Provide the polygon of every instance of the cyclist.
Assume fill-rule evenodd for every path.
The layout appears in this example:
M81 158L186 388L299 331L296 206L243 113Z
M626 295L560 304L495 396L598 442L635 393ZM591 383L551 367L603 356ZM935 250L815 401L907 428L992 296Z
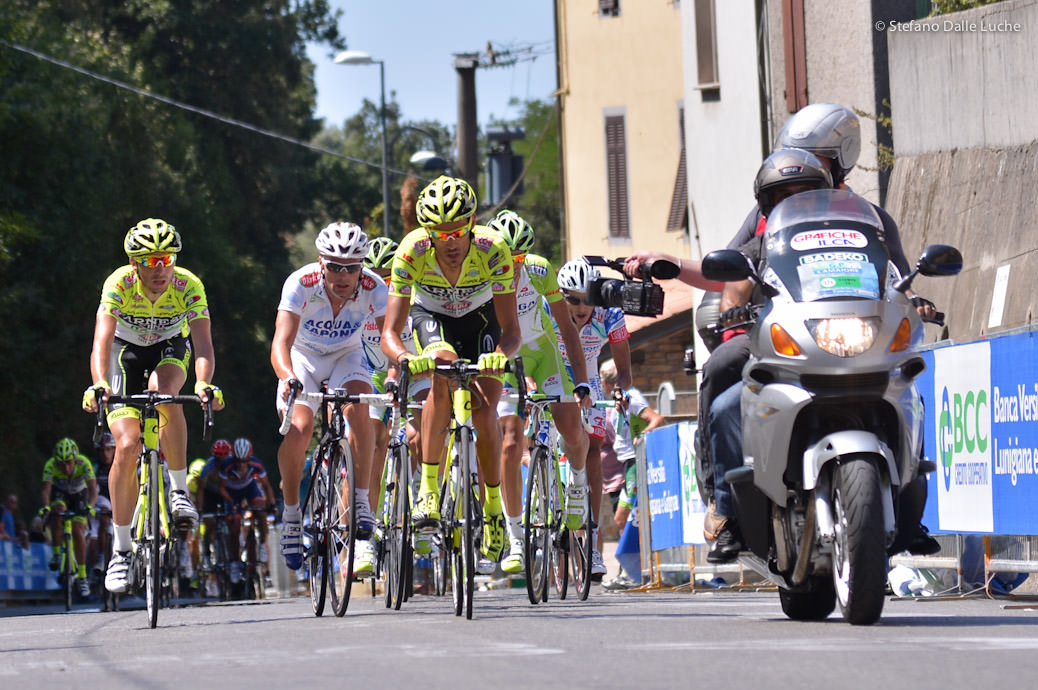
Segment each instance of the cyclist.
M86 552L87 514L92 512L98 496L98 485L90 461L79 452L78 446L73 439L66 437L56 443L52 457L48 459L44 466L41 489L42 506L40 514L49 524L55 548L50 564L51 571L59 568L58 549L64 535L64 522L59 513L70 511L78 513L72 520L74 554L78 565L76 576L79 593L84 599L90 593L86 567Z
M596 400L606 399L599 373L597 362L605 343L610 345L617 373L613 394L623 396L625 388L631 387L631 374L629 337L623 312L617 307L604 308L587 303L587 295L591 282L599 277L599 271L582 259L574 259L561 266L558 276L570 317L578 330L592 393ZM591 507L594 524L591 572L594 579L600 579L606 570L599 546L597 515L602 496L601 445L605 436L606 410L596 408L589 411L588 418L591 427L586 465L590 489ZM571 367L575 358L560 337L565 362ZM556 319L556 330L560 326Z
M580 350L580 337L567 311L554 268L548 260L530 252L534 242L534 233L529 223L514 211L503 210L488 225L501 235L511 250L516 275L513 281L523 342L520 352L526 374L539 392L551 396L574 396L573 401L556 403L551 406L552 417L562 438L566 456L571 459L566 499L567 519L575 529L582 524L587 506L586 460L589 438L582 425L579 405L585 398L590 406L590 387L588 383L586 362L579 358L573 365L572 375L565 367L552 321L552 315L558 324L561 338L571 350ZM521 460L525 442L523 430L524 424L517 412L515 403L503 399L497 408L503 438L502 459L502 493L511 549L501 564L506 573L521 573L524 567L523 510ZM514 389L515 378L510 375L506 378L506 388Z
M371 319L365 326L363 340L365 351L373 372L373 386L379 393L396 390L399 367L389 360L381 348L382 334L375 321ZM371 472L371 485L380 488L390 436L389 424L391 411L386 408L371 407L371 415L375 437L375 447ZM381 277L389 285L393 261L398 244L390 238L379 237L371 240L367 256L364 261L365 266ZM413 462L419 459L418 432L413 423L408 422L407 433ZM422 379L411 383L410 396L418 400L424 399L431 382L427 379ZM400 337L409 352L414 353L415 349L410 317ZM421 415L416 412L416 421Z
M219 533L216 529L216 518L203 516L218 512L225 505L220 492L220 467L231 455L233 450L229 441L221 438L212 443L210 457L202 462L203 466L198 470L193 493L195 504L202 515L198 544L199 556L197 560L209 569L212 565L211 539ZM200 587L205 587L207 593L216 594L216 579L210 574L208 582L200 583ZM191 481L189 472L189 486Z
M210 384L215 366L208 307L203 284L193 273L175 264L183 243L179 233L162 219L150 218L138 222L126 233L123 244L130 263L114 271L103 284L89 363L94 383L84 392L83 409L96 412L95 391L102 391L104 403L110 394L128 395L142 392L145 386L145 372L149 372L145 387L166 394L177 394L187 379L187 366L194 352L195 393L206 402L212 389L214 410L223 408L223 393ZM106 576L106 588L115 594L128 591L132 517L137 496L136 461L141 439L138 409L115 404L109 407L108 423L116 442L115 457L109 477L114 528L113 554ZM159 439L169 465L171 512L176 523L192 525L199 515L187 493L186 422L181 405L159 406Z
M268 559L266 544L267 530L266 509L273 506L275 502L273 490L262 462L253 455L253 445L248 438L240 437L233 443L233 457L224 460L219 471L219 493L229 506L238 507L249 506L255 513L254 519L259 521L259 539L258 558L261 563L266 563ZM237 513L231 516L230 535L230 554L232 561L230 574L232 582L237 582L241 578L240 537L241 514Z
M357 224L336 221L320 231L315 243L320 259L293 272L284 283L271 350L271 364L279 380L276 402L280 415L286 411L290 379L302 382L304 392L318 392L326 379L330 389L343 388L350 394L370 394L372 374L362 343L362 331L369 318L374 318L380 330L386 307L386 283L362 265L368 249L368 237ZM299 489L308 445L312 436L316 404L296 401L291 426L278 451L284 501L281 551L290 570L300 569L303 558L302 525ZM347 404L344 413L350 428L349 442L355 467L357 540L354 563L355 574L364 575L374 571L374 547L370 540L375 523L368 496L374 442L367 404Z
M421 191L415 209L421 227L405 236L396 252L385 324L382 333L382 348L391 361L408 365L412 375L427 374L437 364L462 358L477 362L482 374L474 379L472 420L476 430L476 451L485 485L483 556L497 562L505 545L505 525L500 493L501 434L495 410L502 391L501 377L509 357L517 353L521 340L514 290L511 252L498 234L475 223L477 197L469 184L460 178L440 176ZM419 489L413 515L417 532L416 551L421 554L431 551L430 535L439 521L439 473L446 454L451 395L446 378L435 377L421 419L422 458ZM400 338L410 312L419 355L411 355Z
M111 510L110 495L108 483L111 466L114 460L115 450L115 440L110 432L104 432L100 440L95 446L95 460L92 465L98 488L98 497L95 505L97 509ZM94 564L93 573L99 573L111 538L111 519L109 515L96 515L90 518L90 540L88 548L88 561Z

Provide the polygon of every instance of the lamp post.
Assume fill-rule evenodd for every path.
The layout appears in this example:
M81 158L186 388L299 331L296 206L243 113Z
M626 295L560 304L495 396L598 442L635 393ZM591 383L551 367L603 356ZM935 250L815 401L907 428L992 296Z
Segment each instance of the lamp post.
M384 236L388 237L390 233L390 222L389 218L390 204L388 174L388 149L385 93L384 60L374 60L370 54L362 51L347 50L338 54L333 61L337 64L354 65L363 65L378 64L380 69L380 118L381 130L382 164L383 218Z

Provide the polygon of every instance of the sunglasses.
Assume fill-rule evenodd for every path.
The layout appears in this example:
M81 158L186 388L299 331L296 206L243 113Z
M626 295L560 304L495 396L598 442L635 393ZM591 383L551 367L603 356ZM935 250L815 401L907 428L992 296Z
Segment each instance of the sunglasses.
M351 274L360 272L363 268L363 264L359 262L347 264L339 263L326 260L321 260L325 268L334 273L346 272Z
M453 230L440 230L430 227L425 228L432 239L443 241L454 239L459 239L465 236L470 230L474 221L474 215L460 227Z
M151 255L138 258L137 260L140 265L146 268L153 269L160 266L165 267L169 267L174 265L176 261L176 256L171 254L166 255Z
M583 299L569 294L565 294L564 298L566 302L572 305L580 305L585 303Z

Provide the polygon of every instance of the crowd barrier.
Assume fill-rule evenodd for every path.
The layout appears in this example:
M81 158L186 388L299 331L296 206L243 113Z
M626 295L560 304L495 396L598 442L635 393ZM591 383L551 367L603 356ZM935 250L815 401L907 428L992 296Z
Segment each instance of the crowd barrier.
M8 541L0 541L0 602L16 599L23 599L33 593L45 593L59 589L57 573L49 570L48 564L52 554L52 546L42 543L29 543L29 549L24 549L18 544Z
M897 556L892 562L922 568L955 570L959 592L969 591L978 580L986 591L998 590L999 574L1022 574L1038 572L1038 535L1038 410L1038 333L1030 328L963 345L940 344L922 352L928 366L917 382L925 410L924 455L935 462L938 470L928 476L929 495L923 521L943 544L938 557ZM642 544L642 575L651 582L662 582L666 573L676 571L688 572L693 583L699 573L711 573L693 556L703 542L702 528L705 508L698 494L694 469L694 422L683 422L647 432L638 445L638 486L646 488L639 503ZM1022 578L1002 577L1002 590ZM970 573L980 563L980 573Z

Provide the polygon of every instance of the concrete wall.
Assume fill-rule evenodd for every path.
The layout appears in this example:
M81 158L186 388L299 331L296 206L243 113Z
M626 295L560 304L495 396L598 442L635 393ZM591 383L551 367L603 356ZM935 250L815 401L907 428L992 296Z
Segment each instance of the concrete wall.
M1038 27L1038 5L1032 0L1016 0L919 22L939 26L940 31L888 31L896 161L886 206L898 223L910 261L927 243L955 244L964 255L964 271L954 279L918 279L916 291L934 300L947 314L947 335L958 341L970 341L992 332L1031 324L1038 310L1032 276L1038 274L1038 184L1038 93L1035 71L1038 56L1033 39ZM1001 318L991 322L990 315L998 267L1009 266L1009 278ZM1021 25L1020 32L992 32L979 29L1002 21ZM928 326L929 340L939 336Z
M693 258L700 258L702 253L725 247L754 203L752 187L754 177L766 152L762 151L756 44L756 21L752 2L715 2L720 100L704 100L703 94L697 87L697 48L694 3L687 0L681 7L684 75L686 143L689 197L694 212L690 219Z
M598 0L556 0L559 31L560 89L562 93L562 137L568 258L585 254L621 256L639 249L656 249L679 256L688 256L689 250L685 233L666 230L680 152L679 108L682 98L680 10L667 1L625 0L618 17L598 17ZM607 178L605 167L605 115L621 112L625 115L631 240L610 240L608 234Z

